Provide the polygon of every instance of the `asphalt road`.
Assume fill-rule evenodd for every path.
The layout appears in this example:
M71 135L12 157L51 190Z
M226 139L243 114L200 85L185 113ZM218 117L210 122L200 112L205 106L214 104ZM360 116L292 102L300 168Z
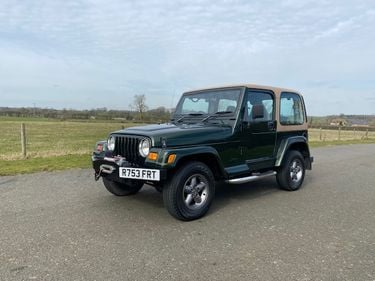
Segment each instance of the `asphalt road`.
M191 222L180 222L169 215L163 206L161 194L150 187L143 188L139 194L131 197L121 198L113 196L106 191L100 182L94 182L91 170L78 170L7 177L0 177L0 280L215 280L375 280L375 145L354 145L314 149L313 153L315 157L314 169L307 174L303 188L296 192L279 191L274 178L240 186L219 186L215 200L209 213L202 219Z

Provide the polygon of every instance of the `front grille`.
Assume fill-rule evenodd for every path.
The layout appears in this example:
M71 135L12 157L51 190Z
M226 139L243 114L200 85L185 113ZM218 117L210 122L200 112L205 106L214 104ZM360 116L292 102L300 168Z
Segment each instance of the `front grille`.
M138 136L131 136L129 135L125 136L121 136L117 135L115 141L115 146L114 155L119 155L126 158L127 161L133 164L141 165L144 163L145 159L139 153L139 151L138 147L140 142L143 138Z

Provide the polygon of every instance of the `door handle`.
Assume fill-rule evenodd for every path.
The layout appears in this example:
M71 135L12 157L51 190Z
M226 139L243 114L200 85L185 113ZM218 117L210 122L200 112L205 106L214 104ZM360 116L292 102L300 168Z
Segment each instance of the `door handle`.
M268 128L270 131L274 131L275 129L275 122L273 121L269 121L268 124Z

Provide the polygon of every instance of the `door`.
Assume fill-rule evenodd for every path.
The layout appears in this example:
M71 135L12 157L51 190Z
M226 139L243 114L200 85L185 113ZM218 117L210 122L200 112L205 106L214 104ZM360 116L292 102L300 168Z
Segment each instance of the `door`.
M275 97L272 91L248 90L245 97L244 106L245 106L242 129L242 142L243 160L245 160L248 165L250 170L257 170L270 167L274 165L275 159L276 128L275 113Z

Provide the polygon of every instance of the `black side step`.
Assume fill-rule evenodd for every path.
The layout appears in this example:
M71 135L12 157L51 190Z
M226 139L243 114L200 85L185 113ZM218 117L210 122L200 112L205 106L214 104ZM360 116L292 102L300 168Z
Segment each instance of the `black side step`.
M227 180L226 181L227 183L232 184L241 184L249 182L254 181L268 177L273 176L277 174L276 171L269 171L264 173L248 176L249 177L238 178Z

